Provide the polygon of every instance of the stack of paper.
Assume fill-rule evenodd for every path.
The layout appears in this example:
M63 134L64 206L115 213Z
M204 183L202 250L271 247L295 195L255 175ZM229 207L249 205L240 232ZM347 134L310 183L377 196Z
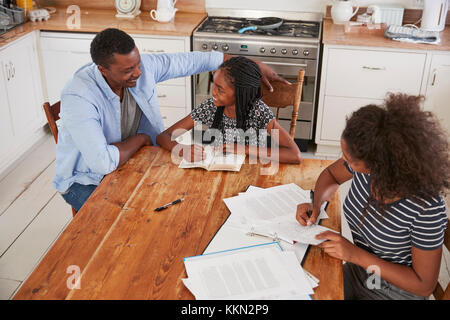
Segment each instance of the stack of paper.
M316 245L324 241L315 239L316 235L327 230L332 230L317 224L321 218L328 218L325 209L326 203L322 206L320 214L315 225L307 226L302 226L296 219L296 213L298 204L311 202L309 190L304 190L293 183L265 189L253 187L246 192L224 200L231 213L226 224L232 226L252 235L266 235L293 244L297 242Z
M265 244L183 258L188 278L182 280L186 287L192 292L196 299L233 299L237 300L242 299L311 299L309 295L313 293L313 287L317 286L317 279L304 272L293 252L284 252L276 241Z

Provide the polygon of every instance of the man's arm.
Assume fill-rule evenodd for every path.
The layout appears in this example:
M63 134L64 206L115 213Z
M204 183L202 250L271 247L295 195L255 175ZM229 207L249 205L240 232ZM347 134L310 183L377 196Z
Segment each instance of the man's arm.
M119 149L119 162L118 166L120 166L130 159L141 147L146 146L152 145L152 141L151 141L150 137L145 134L137 134L130 137L124 141L111 144L115 146Z

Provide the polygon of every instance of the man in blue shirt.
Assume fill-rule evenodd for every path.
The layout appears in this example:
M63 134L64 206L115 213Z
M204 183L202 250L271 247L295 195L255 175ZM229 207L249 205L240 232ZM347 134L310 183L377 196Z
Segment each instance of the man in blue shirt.
M53 182L54 186L77 212L106 174L111 172L124 163L138 151L141 147L155 143L157 135L164 130L157 99L156 84L172 78L185 77L194 74L217 69L220 63L232 57L219 52L194 52L152 55L148 54L140 55L132 38L124 32L117 29L106 29L96 35L91 44L91 55L93 62L81 67L67 83L61 94L61 102L60 121L56 151L56 172ZM271 88L269 80L285 81L263 63L257 62L264 76L263 81Z

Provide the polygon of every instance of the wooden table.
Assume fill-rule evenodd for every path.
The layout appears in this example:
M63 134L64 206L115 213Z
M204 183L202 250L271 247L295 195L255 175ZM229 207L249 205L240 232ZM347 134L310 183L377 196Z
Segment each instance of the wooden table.
M105 177L99 186L20 289L13 299L193 299L194 297L181 281L186 275L182 258L201 254L230 214L223 200L245 190L248 185L267 187L294 182L304 189L312 189L320 172L332 161L311 159L305 159L301 165L280 164L278 172L272 176L260 175L261 164L244 164L240 172L208 172L202 169L179 169L171 160L170 153L156 147L144 147L124 165ZM342 262L329 256L316 247L311 245L302 266L321 281L315 290L314 299L343 299L343 285ZM340 231L340 201L338 191L331 201L328 210L330 218L322 221L323 225ZM154 208L182 197L186 200L161 212L154 212Z

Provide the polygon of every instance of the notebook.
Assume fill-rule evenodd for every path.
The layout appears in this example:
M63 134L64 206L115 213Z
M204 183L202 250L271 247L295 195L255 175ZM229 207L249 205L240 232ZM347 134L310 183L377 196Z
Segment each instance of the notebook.
M204 146L204 150L206 155L205 159L201 161L191 162L183 159L178 168L202 168L209 171L240 171L242 165L245 161L246 155L244 154L223 153L223 150L220 148L215 148L211 146Z

